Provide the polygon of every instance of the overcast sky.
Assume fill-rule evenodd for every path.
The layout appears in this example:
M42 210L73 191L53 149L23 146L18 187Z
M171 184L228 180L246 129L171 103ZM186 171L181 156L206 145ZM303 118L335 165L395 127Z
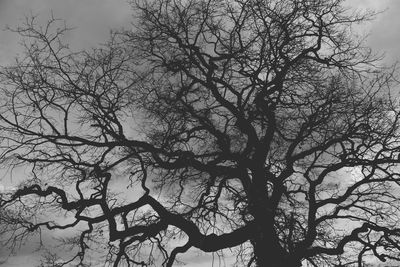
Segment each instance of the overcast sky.
M68 25L76 28L72 33L69 40L75 45L83 47L88 47L96 45L106 40L110 30L114 28L124 27L129 27L129 23L131 19L131 9L127 1L123 0L0 0L0 65L3 65L10 61L18 51L18 36L5 30L7 26L14 27L22 23L25 16L31 14L38 15L41 19L46 20L53 11L54 17L65 19ZM400 15L400 0L348 0L348 3L359 8L369 8L375 10L386 11L380 15L368 26L363 30L369 34L368 43L377 52L386 52L386 60L389 64L400 59ZM0 260L0 266L16 266L21 267L32 266L32 255L24 253L9 258L7 263L2 265ZM197 257L195 262L186 266L190 267L203 266L208 266L209 260L202 257Z
M126 0L0 0L0 63L1 65L13 58L18 49L18 37L15 33L11 33L4 29L8 26L12 27L21 24L25 16L31 14L37 15L44 20L53 12L55 17L65 19L68 25L76 28L71 35L71 41L73 45L77 44L85 47L89 47L105 41L109 33L110 29L121 27L128 27L131 20L132 9ZM375 10L386 11L370 24L366 30L370 34L368 41L371 46L378 51L387 53L387 58L391 60L400 58L400 49L398 43L400 40L399 28L400 29L400 0L347 0L349 4L362 8L369 8Z
M9 60L18 50L17 42L19 36L4 29L8 26L14 27L22 23L25 16L34 15L38 15L40 20L47 20L53 11L54 17L66 20L68 26L76 28L72 33L70 41L74 44L79 44L86 47L95 45L106 40L111 29L126 26L128 26L131 19L131 8L127 1L123 0L0 0L0 64L6 60Z

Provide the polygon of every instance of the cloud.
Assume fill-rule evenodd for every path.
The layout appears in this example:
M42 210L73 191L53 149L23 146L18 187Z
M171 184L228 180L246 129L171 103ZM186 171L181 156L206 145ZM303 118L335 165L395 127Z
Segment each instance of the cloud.
M70 40L73 46L78 47L91 47L107 40L110 30L112 29L130 25L132 11L130 5L124 0L71 0L67 1L59 0L0 0L0 63L2 66L4 62L9 62L20 49L17 44L19 37L15 34L5 30L7 26L15 27L23 23L25 16L36 15L43 21L47 20L53 13L56 18L64 19L68 26L76 28L71 36Z
M0 184L0 193L9 193L16 190L16 187L12 186L8 186L6 185Z
M400 48L399 44L400 40L400 36L399 32L400 26L400 19L399 15L400 7L400 1L394 0L386 0L386 6L381 6L387 8L382 14L378 15L377 20L372 24L370 36L368 40L369 43L374 50L378 52L385 52L386 56L386 60L393 63L394 62L400 60Z
M369 10L378 13L372 21L360 24L356 29L360 31L361 35L367 35L366 44L373 49L373 52L380 54L384 53L385 57L384 61L390 64L400 59L400 50L398 44L400 40L400 36L397 31L400 27L400 17L398 16L400 9L400 1L396 0L348 0L346 3L349 7L354 8L360 11L365 11Z
M9 267L28 267L37 266L40 262L38 255L32 254L27 254L23 255L18 255L7 257L1 257L0 260L0 266Z
M374 0L349 0L345 3L348 5L356 8L363 9L378 10L383 10L385 9L391 4L392 0L378 0L380 1Z

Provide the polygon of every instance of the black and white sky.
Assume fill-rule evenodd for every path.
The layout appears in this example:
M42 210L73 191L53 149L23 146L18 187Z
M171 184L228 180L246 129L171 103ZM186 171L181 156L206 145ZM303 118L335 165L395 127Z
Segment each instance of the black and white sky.
M56 18L64 19L68 26L75 28L68 37L71 45L80 48L89 48L106 41L111 29L129 27L132 20L132 9L127 0L0 0L0 66L8 65L21 49L18 44L20 40L16 34L6 30L7 26L15 27L22 23L25 17L31 14L38 15L39 20L46 21L53 13ZM368 35L366 43L378 53L385 53L385 63L390 64L400 60L400 0L347 0L347 4L356 8L383 11L374 21L360 27L360 31ZM37 254L26 252L9 257L5 263L0 257L0 266L12 266L25 267L32 266L32 259L37 258ZM196 256L189 260L187 267L212 266L209 257ZM0 189L6 186L0 182ZM229 258L226 265L229 266Z
M0 0L0 65L13 58L15 53L19 51L18 42L18 37L15 33L5 30L7 26L11 27L15 27L21 24L26 16L32 15L37 16L39 20L46 21L53 13L55 18L61 19L65 20L68 26L76 29L69 35L71 44L86 48L96 45L107 40L110 30L129 26L132 16L132 9L127 0Z

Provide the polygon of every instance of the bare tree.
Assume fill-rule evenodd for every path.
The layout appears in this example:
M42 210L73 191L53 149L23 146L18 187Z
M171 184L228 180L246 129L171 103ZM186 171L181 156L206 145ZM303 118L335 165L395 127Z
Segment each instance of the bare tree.
M52 19L46 27L36 26L34 18L15 31L26 37L25 55L12 66L2 68L1 131L1 157L5 165L30 167L30 173L17 190L1 196L3 235L11 246L31 235L46 230L64 230L74 232L60 241L74 254L63 262L54 254L49 254L43 265L61 266L70 263L90 266L90 255L98 255L97 259L113 266L171 266L178 261L177 255L194 248L211 253L230 248L234 248L238 266L362 266L366 258L375 257L381 261L400 260L399 196L399 104L390 89L397 85L393 69L379 67L380 61L356 34L352 25L369 20L374 14L361 14L345 8L342 0L225 0L137 0L132 3L135 14L134 29L113 35L108 43L98 49L74 53L62 42L66 29Z

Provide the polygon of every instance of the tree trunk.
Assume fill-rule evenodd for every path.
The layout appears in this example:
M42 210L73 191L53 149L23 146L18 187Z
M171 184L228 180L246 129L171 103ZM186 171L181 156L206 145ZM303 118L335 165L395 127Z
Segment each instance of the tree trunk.
M249 203L250 205L250 212L256 222L256 236L252 241L255 257L257 267L301 267L301 260L288 252L281 245L278 237L275 231L274 223L275 213L280 200L283 193L284 189L282 184L275 184L273 191L272 196L268 196L268 192L264 189L267 187L264 168L259 168L253 172L253 183L250 194L251 198ZM263 166L264 158L260 161L258 166ZM275 180L275 177L271 177L270 180Z
M279 243L278 239L275 234L265 234L261 231L259 235L252 241L254 247L254 251L256 259L256 266L259 267L301 267L301 260L289 254Z

